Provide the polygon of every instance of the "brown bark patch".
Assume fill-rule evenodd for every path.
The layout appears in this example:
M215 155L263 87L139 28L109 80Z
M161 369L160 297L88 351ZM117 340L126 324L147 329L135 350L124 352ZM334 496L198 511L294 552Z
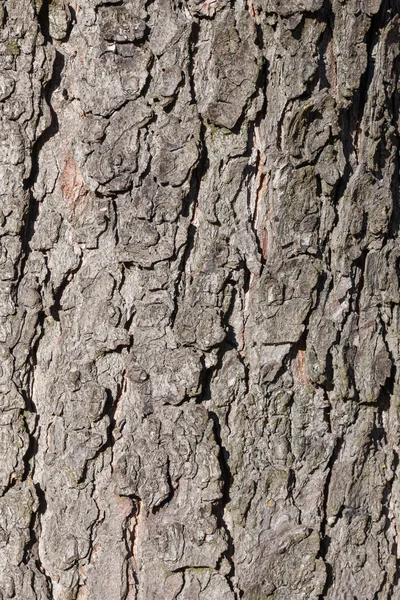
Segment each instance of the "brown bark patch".
M301 387L305 387L310 385L310 381L308 379L306 375L305 362L305 350L299 349L293 365L293 373L294 379L296 384Z
M337 71L336 58L333 43L332 39L329 43L327 50L327 57L328 63L327 74L327 78L332 90L335 97L337 97L338 88L337 79Z
M87 205L88 197L88 191L80 167L69 152L66 156L65 161L60 180L62 194L72 211L72 215L75 216L76 212L79 208L83 208Z

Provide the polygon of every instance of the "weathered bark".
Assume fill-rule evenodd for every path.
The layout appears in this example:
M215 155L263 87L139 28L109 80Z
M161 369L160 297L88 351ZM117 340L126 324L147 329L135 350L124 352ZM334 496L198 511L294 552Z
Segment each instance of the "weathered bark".
M0 442L0 597L22 600L322 600L383 600L400 598L398 557L400 396L399 375L399 110L400 0L35 0L0 0L0 221L1 243L0 280L1 403Z

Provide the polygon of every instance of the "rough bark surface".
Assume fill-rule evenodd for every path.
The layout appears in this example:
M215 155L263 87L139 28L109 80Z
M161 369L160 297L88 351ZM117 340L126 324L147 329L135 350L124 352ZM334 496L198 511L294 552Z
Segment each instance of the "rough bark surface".
M400 597L398 548L400 403L399 368L399 131L400 1L387 0L0 0L0 387L0 599L35 600L393 600Z

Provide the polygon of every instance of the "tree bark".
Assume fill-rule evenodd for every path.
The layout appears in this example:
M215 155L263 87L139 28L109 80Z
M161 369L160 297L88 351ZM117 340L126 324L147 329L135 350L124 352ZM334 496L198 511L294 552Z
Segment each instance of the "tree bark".
M0 340L1 344L0 483L0 599L39 600L384 600L400 598L398 560L400 395L399 378L399 137L400 1L392 0L0 0Z

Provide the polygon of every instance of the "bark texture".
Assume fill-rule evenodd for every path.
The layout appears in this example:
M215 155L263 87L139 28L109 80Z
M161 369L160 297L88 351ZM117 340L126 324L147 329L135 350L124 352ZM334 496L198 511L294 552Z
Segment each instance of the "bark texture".
M386 600L400 598L398 553L400 401L399 370L399 133L400 1L391 0L0 0L0 393L0 600Z

